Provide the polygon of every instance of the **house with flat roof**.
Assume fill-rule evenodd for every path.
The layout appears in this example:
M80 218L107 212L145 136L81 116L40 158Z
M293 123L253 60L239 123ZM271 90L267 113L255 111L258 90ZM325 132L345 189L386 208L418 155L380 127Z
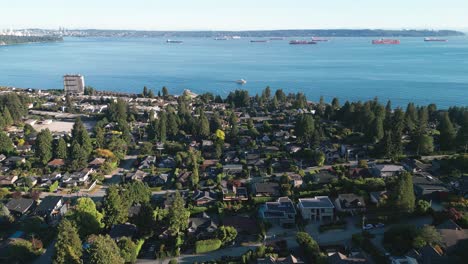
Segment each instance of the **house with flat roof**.
M298 205L298 209L301 213L303 220L322 221L332 221L334 218L334 211L335 207L331 201L328 196L317 196L313 198L305 198L299 199Z
M296 210L293 202L287 197L280 197L277 201L273 202L267 202L259 208L259 212L260 218L266 221L273 223L277 223L281 225L286 224L294 224L295 222Z

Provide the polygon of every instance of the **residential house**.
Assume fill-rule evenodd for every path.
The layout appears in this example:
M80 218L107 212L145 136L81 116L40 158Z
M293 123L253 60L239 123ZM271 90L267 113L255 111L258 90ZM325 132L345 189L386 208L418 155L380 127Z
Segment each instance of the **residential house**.
M175 197L175 193L174 192L172 193L166 193L166 195L163 202L163 205L162 205L164 209L167 209L171 207L174 201ZM181 191L179 192L184 201L186 201L188 196L188 191Z
M394 256L390 257L390 263L393 264L418 264L418 261L414 258L407 256Z
M8 175L4 176L0 176L0 186L10 186L14 184L18 179L18 176L16 175Z
M368 260L362 257L350 256L349 257L339 252L337 252L328 256L327 261L330 264L352 264L356 263L365 264L371 263Z
M7 166L13 166L19 163L24 164L26 162L26 158L21 156L10 156L12 157L8 157L5 161L4 159L4 164Z
M158 164L158 167L163 168L175 168L176 164L175 159L171 157L168 157L164 159Z
M59 168L65 165L65 160L61 159L54 159L50 161L47 165L52 168L54 169Z
M226 175L234 175L239 174L243 172L243 166L240 164L225 164L227 165L223 165L223 173Z
M192 198L192 199L197 206L202 205L204 205L212 203L216 201L216 194L211 191L203 191L197 190L193 193Z
M147 156L140 164L138 168L139 170L150 169L152 165L155 165L156 161L156 157L154 156Z
M82 170L81 171L72 173L73 174L68 174L64 175L61 179L61 186L64 187L82 186L87 184L90 177L90 174L94 172L94 170L90 168L86 168Z
M181 183L183 186L187 186L190 182L191 176L192 176L192 172L190 171L186 171L184 170L180 172L179 173L177 176L177 182Z
M15 181L14 185L16 186L20 186L24 187L25 186L30 188L35 186L37 184L38 180L36 177L28 176L23 176L25 177L21 177L16 181Z
M335 205L337 210L343 212L349 212L353 213L363 211L365 211L366 207L365 202L363 197L355 194L349 193L351 194L339 194L336 200L335 201Z
M145 177L143 180L144 182L148 184L148 186L153 187L158 186L162 186L166 184L168 180L169 176L169 174L160 174L158 175Z
M53 173L40 176L39 181L39 183L38 183L40 187L47 187L51 186L54 182L61 179L62 175L60 172L53 172Z
M121 224L113 225L109 233L110 237L117 242L122 239L122 238L127 237L131 239L136 235L137 231L137 227L135 225L128 223L124 223L126 224Z
M468 240L468 229L463 229L459 226L452 220L448 220L437 226L436 227L437 230L440 234L442 238L442 246L447 253L453 252L456 248L459 242L466 240Z
M370 169L372 174L376 177L384 178L388 177L392 177L400 175L404 170L403 166L390 164L376 164L378 165L373 165Z
M48 223L52 223L58 220L64 215L65 215L68 209L67 205L65 205L64 200L62 196L47 196L41 201L35 211L35 214L44 218Z
M242 187L240 183L238 184L234 182L227 184L222 189L223 197L223 201L244 201L248 200L248 196L247 189L246 187Z
M102 158L95 158L94 160L89 163L88 162L88 166L94 169L98 169L99 168L105 163L106 159Z
M256 183L253 185L253 189L252 191L255 197L278 197L280 194L280 186L278 183L274 182L265 182L263 183Z
M334 206L329 197L325 196L317 196L313 198L305 198L299 199L298 208L301 213L303 220L322 221L332 221L334 218Z
M214 144L212 140L202 140L202 148L207 149L211 148L211 146L212 148Z
M300 187L303 183L303 179L301 175L293 173L290 173L286 175L288 176L288 177L292 186L296 188Z
M14 213L19 216L20 216L26 213L32 206L35 200L23 198L18 198L16 199L11 199L6 205L6 206L10 212Z
M126 182L131 181L143 181L149 174L143 171L139 170L138 170L134 172L130 172L126 174L125 179Z
M417 173L426 171L430 171L432 166L431 164L427 164L420 161L416 159L406 159L402 161L403 168L404 167L408 172Z
M22 154L27 153L32 151L32 145L26 144L19 146L16 147L17 152L20 154Z
M198 238L198 239L203 238L210 237L218 228L218 223L211 217L205 213L201 213L201 215L194 217L189 218L188 233L189 236L194 236Z
M433 176L426 172L421 172L413 176L413 185L415 194L417 198L425 198L429 199L436 198L440 198L441 195L446 196L449 191L441 181L437 178Z
M257 260L257 264L301 264L306 263L301 260L295 257L294 255L290 254L289 256L285 257L280 257L271 255L264 258L260 258Z
M280 197L277 201L273 202L267 202L259 208L259 212L260 218L266 221L273 223L277 223L281 225L291 224L295 224L296 211L295 207L292 201L287 197Z

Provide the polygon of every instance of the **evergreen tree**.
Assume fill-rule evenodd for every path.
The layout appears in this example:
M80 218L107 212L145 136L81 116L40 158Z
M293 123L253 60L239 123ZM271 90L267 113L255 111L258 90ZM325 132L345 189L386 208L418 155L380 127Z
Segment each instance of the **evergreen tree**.
M83 149L79 143L75 140L72 143L70 156L71 164L71 168L74 170L78 170L86 167L87 165L87 159L85 151Z
M89 249L89 264L124 264L125 262L123 258L121 257L119 248L114 240L108 235L104 236L101 235L94 237Z
M140 210L139 214L135 216L132 220L132 224L133 222L137 227L138 233L142 236L150 237L153 233L153 230L155 226L154 215L154 211L150 204L148 203L143 203Z
M72 146L74 141L75 142L79 144L82 149L82 154L84 155L83 159L88 160L89 156L91 153L93 149L91 139L88 132L80 118L77 118L73 126L72 131Z
M161 113L158 123L159 125L159 130L158 132L159 138L161 142L165 142L167 138L167 114L164 112Z
M407 106L407 107L405 115L405 121L406 129L411 132L412 131L416 128L417 120L417 114L416 109L414 103L409 103Z
M67 144L64 138L62 137L58 139L55 144L54 153L55 158L62 159L66 160L68 156L68 149Z
M169 227L168 229L172 235L177 235L188 227L188 222L190 214L190 213L185 207L185 202L178 191L175 194L174 200L172 205L169 209L168 217L169 223Z
M204 112L201 112L201 114L199 120L199 129L198 134L200 137L205 138L209 137L210 133L210 126L209 121Z
M398 180L395 196L396 201L395 202L395 206L402 212L407 213L411 213L414 211L415 203L415 198L413 186L413 181L412 176L409 172L405 172L401 174Z
M334 97L332 100L331 104L333 109L336 110L340 108L340 104L338 98Z
M148 95L148 89L145 85L143 89L142 97L147 97Z
M373 121L373 127L374 131L373 134L373 138L374 142L378 142L379 141L383 138L384 134L384 128L383 119L379 117L380 118L375 118Z
M263 101L268 102L270 100L271 94L271 90L269 86L268 86L263 90L262 95L262 97Z
M71 221L67 219L63 219L60 223L58 227L58 231L57 240L55 244L55 254L53 260L53 264L81 264L82 249L82 245L76 228Z
M174 137L178 134L179 130L177 115L172 111L168 113L167 118L167 135L171 136L169 137Z
M13 142L12 141L8 135L2 131L0 131L0 153L3 154L8 154L12 152L13 152L14 148Z
M105 132L103 128L99 126L96 126L95 129L95 143L97 148L105 148Z
M439 128L440 134L439 141L441 150L448 151L453 149L454 147L454 142L456 134L455 130L451 121L449 117L448 112L444 112L441 118Z
M296 120L295 129L296 135L301 141L310 145L312 142L313 137L315 133L315 129L314 120L311 114L303 114Z
M169 92L166 86L162 87L162 96L164 97L168 97L169 96Z
M118 122L122 120L128 121L128 106L126 102L120 98L119 98L114 102L113 100L109 105L107 111L107 118L112 122Z
M420 107L418 111L418 122L416 127L417 129L417 133L422 134L426 133L426 130L428 126L429 117L428 108L426 107Z
M6 127L11 126L14 122L14 121L8 108L5 108L3 111L3 121Z
M432 154L434 150L433 137L429 135L425 134L417 134L415 137L414 141L414 145L415 151L417 155L427 155Z
M47 164L51 159L53 155L52 151L53 149L53 138L51 133L49 129L45 129L38 133L35 143L34 147L35 151L35 155L43 165Z
M230 116L229 122L231 127L230 133L230 137L231 141L233 141L237 139L239 131L237 121L238 120L236 115L233 111Z
M464 113L463 121L462 121L460 129L458 130L457 137L457 142L461 149L466 153L467 153L468 147L468 111Z
M103 205L103 211L104 215L103 222L106 228L110 229L113 225L118 224L125 223L128 217L128 205L127 207L125 201L123 201L121 196L120 189L117 185L111 185L107 190Z

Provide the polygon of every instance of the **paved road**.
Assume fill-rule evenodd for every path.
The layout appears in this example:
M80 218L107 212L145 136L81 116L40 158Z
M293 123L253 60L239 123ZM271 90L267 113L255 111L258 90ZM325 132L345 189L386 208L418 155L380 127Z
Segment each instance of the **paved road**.
M250 249L254 250L257 246L243 246L239 247L230 247L222 249L217 251L211 252L205 254L191 255L182 255L177 258L178 263L188 263L201 262L205 262L213 260L220 259L224 256L241 256ZM163 260L154 260L138 259L136 263L146 263L163 264L167 264L172 259L168 258Z
M55 252L55 247L56 240L53 240L50 244L45 250L45 252L34 261L33 264L48 264L52 263L52 258Z

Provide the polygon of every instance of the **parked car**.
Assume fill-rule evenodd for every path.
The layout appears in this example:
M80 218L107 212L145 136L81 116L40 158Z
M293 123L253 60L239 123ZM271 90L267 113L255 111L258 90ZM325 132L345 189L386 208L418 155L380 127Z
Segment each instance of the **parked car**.
M363 227L364 230L369 230L374 228L375 227L371 224L367 224L364 226Z
M381 223L378 223L374 226L377 228L381 228L385 227L385 224Z

